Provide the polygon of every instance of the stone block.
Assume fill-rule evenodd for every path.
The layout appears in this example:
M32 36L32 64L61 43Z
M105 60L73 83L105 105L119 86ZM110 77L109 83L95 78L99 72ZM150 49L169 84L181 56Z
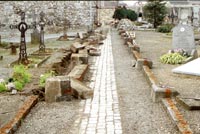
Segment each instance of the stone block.
M70 78L75 78L79 80L82 80L86 71L87 71L88 67L88 65L84 64L80 64L82 65L76 65L68 75Z
M149 83L150 86L154 85L158 85L158 80L157 79L151 70L148 66L143 66L143 71L148 83Z
M198 53L196 49L193 49L191 53L191 55L193 58L194 59L198 58Z
M73 43L70 47L70 49L73 53L77 53L78 51L78 50L86 48L84 47L86 46L79 43L81 42L77 42Z
M79 64L88 64L88 54L84 53L77 53L79 54L73 53L71 56L71 60L76 62L77 64L81 63Z
M140 50L140 47L137 45L133 45L132 50L134 50L138 52L139 54Z
M46 80L45 89L45 101L50 103L55 102L56 102L57 98L58 97L66 95L72 94L72 92L70 86L70 82L69 77L65 76L56 76L54 77L49 78Z
M86 49L82 49L77 52L80 54L88 54L88 50Z
M142 59L142 57L139 52L138 52L134 50L131 52L133 52L133 56L136 60L141 59Z
M89 50L89 55L92 56L100 56L101 55L101 51L99 50Z
M89 87L85 85L85 84L78 80L74 78L69 79L71 80L71 87L74 91L74 95L78 98L80 97L82 99L87 99L93 97L93 89L92 89Z
M143 65L146 66L147 66L151 69L153 65L153 62L151 60L147 59L138 59L136 65L137 70L138 69L142 69Z
M188 110L200 110L200 98L192 97L185 97L177 96L176 98L177 102L181 104L182 106Z
M152 85L151 96L153 100L153 102L157 102L161 101L162 98L168 98L176 96L179 94L177 91L169 88L164 88L160 87L157 85L154 84Z

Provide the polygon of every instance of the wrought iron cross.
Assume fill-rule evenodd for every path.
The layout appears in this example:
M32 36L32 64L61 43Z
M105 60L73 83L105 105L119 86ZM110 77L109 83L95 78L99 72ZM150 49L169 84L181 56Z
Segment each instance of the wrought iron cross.
M25 21L25 12L22 11L20 15L21 15L21 22L17 25L10 25L10 29L18 29L21 33L20 48L18 63L20 63L26 65L29 63L28 60L26 49L26 46L25 33L27 30L27 29L31 29L35 27L32 25L27 25L27 23Z
M45 52L45 48L44 39L44 29L45 23L44 18L45 14L42 10L42 12L40 12L40 22L39 23L41 31L40 32L40 39L39 52Z

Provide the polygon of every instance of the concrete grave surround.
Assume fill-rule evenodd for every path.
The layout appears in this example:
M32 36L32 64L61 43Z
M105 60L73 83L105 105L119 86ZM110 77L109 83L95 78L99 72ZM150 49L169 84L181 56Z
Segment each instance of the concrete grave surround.
M200 76L200 58L196 59L186 64L180 66L172 70L173 73L185 74L190 75Z
M172 43L173 49L182 49L186 50L190 55L192 51L192 50L196 48L195 46L194 35L193 28L191 26L187 25L179 24L179 25L173 28L173 36Z

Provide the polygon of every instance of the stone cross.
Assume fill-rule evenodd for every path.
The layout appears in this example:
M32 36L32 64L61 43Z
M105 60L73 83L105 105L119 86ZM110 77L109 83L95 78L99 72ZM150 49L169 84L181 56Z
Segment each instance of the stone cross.
M67 29L70 25L70 24L69 20L65 18L63 22L63 27L64 25L63 32L64 35L62 36L66 36L67 34Z
M21 22L17 25L10 25L10 29L18 29L21 33L20 48L18 63L20 63L26 65L29 63L28 60L26 49L26 46L25 33L28 29L32 29L35 27L32 25L27 25L27 23L25 21L25 12L22 11L20 15L21 17Z
M44 18L45 14L42 10L42 12L40 12L40 23L39 21L40 28L40 39L39 52L45 52L45 48L44 39L44 29L45 23Z

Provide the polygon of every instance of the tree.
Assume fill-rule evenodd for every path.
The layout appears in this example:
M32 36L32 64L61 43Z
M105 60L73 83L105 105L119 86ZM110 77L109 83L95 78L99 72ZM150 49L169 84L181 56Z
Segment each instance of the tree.
M161 25L164 20L165 17L167 13L167 9L165 5L167 3L162 2L162 0L149 0L149 3L148 4L144 6L143 10L144 12L144 16L149 22L153 24L154 28L157 28L157 26Z
M126 18L131 20L132 21L138 20L137 19L137 13L136 15L135 11L128 9L127 10L125 6L123 7L118 7L116 8L114 13L113 18L116 19L120 20Z

